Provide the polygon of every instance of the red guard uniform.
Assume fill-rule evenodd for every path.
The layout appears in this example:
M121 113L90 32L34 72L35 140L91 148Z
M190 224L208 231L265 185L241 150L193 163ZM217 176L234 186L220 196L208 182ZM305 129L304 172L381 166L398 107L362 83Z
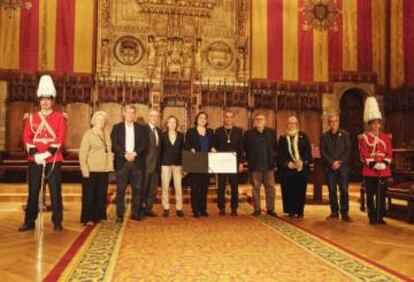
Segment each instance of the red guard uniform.
M39 82L37 93L41 107L45 111L32 113L25 120L25 124L23 130L23 140L28 156L28 186L29 194L26 207L24 224L19 227L19 231L23 232L35 228L35 224L38 214L38 205L41 190L42 183L48 182L52 207L52 221L56 231L62 230L63 210L61 187L61 164L63 160L62 149L66 133L66 122L62 114L48 109L48 104L42 104L42 99L55 99L57 93L51 75L42 75Z
M370 132L366 132L361 135L359 144L361 161L363 162L363 171L364 181L367 198L367 207L369 220L370 224L385 224L383 217L386 215L385 202L387 187L387 179L391 174L390 164L392 160L392 150L391 139L389 135L384 133L381 133L377 136Z
M63 160L62 152L62 148L66 132L66 121L61 113L52 111L49 114L45 115L40 112L33 113L26 119L23 134L23 139L28 155L28 173L29 195L25 215L25 221L23 226L18 230L25 231L34 228L38 213L38 203L41 185L41 178L44 177L42 171L44 162L45 168L45 181L48 181L52 207L52 221L56 229L61 230L61 223L63 219L63 208L61 190L61 164ZM42 156L42 161L36 162L36 157Z
M54 147L56 152L46 159L46 163L62 162L63 158L61 149L65 140L66 132L66 123L62 114L53 110L48 116L44 116L39 112L32 113L25 122L23 137L23 141L28 152L29 152L30 148L36 148L37 153L43 153ZM28 161L34 161L34 154L28 154Z
M363 170L362 172L363 176L374 177L390 177L391 173L390 164L392 160L392 148L391 139L389 135L384 133L380 133L379 136L376 136L370 132L366 132L361 135L359 144L360 150L360 157L363 164ZM384 163L386 166L386 168L382 170L378 170L373 167L378 163Z

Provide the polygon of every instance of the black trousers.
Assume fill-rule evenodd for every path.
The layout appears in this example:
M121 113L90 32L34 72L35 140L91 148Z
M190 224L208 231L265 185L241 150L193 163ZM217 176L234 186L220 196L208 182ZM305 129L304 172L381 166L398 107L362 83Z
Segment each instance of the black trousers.
M335 171L331 169L325 169L325 178L328 186L329 194L329 199L330 203L331 213L336 214L340 211L342 215L347 214L349 210L349 195L348 191L349 173L348 171L340 170ZM337 193L338 187L340 194L340 207L338 204L338 198Z
M107 219L106 208L106 199L108 187L108 172L90 172L90 177L82 179L82 201L81 222L86 223L90 221L97 222Z
M53 224L57 225L61 224L63 217L63 208L61 190L61 163L57 162L53 167L53 163L46 164L45 175L49 177L46 180L48 184L51 199L52 209L52 220ZM38 165L34 162L28 162L28 168L29 196L27 201L27 205L25 213L25 223L29 225L34 225L36 219L38 214L38 207L39 195L41 186L42 170L43 165Z
M153 172L145 172L144 175L144 181L142 193L142 207L146 209L147 210L152 210L155 201L157 190L159 178L160 174L158 170L157 170Z
M129 183L131 184L131 192L132 196L131 203L131 216L135 217L139 217L140 213L141 195L141 190L143 179L143 174L142 170L138 169L133 162L125 162L122 167L122 168L116 171L116 182L117 186L116 195L116 209L118 217L123 217L125 210L125 199L126 189Z
M367 199L367 203L368 215L370 219L377 221L385 216L386 212L385 203L387 187L387 178L369 177L364 177Z
M283 213L290 214L303 215L306 198L307 182L307 177L301 173L296 174L282 177L281 181L281 185L283 205Z
M225 191L227 180L228 179L231 189L231 209L235 211L238 207L238 175L239 174L236 173L232 174L218 174L218 182L217 201L217 205L219 209L225 209Z
M193 214L199 214L207 211L207 196L209 184L209 174L203 173L190 173L191 196L191 205Z

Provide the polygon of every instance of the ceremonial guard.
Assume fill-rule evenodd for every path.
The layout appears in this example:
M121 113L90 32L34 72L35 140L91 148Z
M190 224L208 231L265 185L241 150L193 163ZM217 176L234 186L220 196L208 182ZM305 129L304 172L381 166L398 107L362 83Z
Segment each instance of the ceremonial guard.
M48 181L51 196L53 229L56 231L62 230L63 208L61 190L61 165L63 160L62 149L65 138L66 130L66 122L62 114L53 110L54 100L56 96L56 92L52 78L48 75L43 75L40 79L37 91L37 96L39 100L41 110L38 112L31 113L25 121L23 136L23 142L28 155L28 171L29 193L25 215L24 224L20 226L19 231L25 231L34 229L38 213L38 203L41 186L44 181Z
M391 176L390 164L392 160L392 147L390 135L381 132L381 128L382 116L375 97L368 97L365 104L364 115L364 121L368 123L369 130L359 136L359 142L360 158L363 165L363 169L362 173L364 177L367 199L367 204L369 220L369 224L385 224L383 218L385 215L385 202L387 186L387 178Z

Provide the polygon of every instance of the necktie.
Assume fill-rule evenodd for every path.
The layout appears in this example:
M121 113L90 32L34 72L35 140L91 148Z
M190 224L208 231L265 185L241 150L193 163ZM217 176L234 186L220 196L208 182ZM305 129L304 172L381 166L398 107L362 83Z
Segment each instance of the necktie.
M157 147L158 145L158 140L159 142L158 137L157 131L155 127L152 127L152 129L155 139Z

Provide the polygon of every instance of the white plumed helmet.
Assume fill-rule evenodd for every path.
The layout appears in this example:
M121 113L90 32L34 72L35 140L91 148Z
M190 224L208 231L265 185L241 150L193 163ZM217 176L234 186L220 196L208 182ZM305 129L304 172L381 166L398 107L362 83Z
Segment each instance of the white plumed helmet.
M56 96L56 90L51 76L49 75L42 75L39 82L37 92L37 97L40 98L55 98Z
M382 115L379 109L378 103L375 97L374 96L370 96L369 98L368 96L365 102L364 113L364 122L368 123L369 122L373 120L380 120L382 119Z

